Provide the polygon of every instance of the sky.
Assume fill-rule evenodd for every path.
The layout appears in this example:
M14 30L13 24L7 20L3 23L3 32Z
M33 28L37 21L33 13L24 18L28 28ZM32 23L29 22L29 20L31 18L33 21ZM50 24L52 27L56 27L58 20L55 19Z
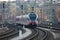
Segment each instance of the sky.
M0 0L1 1L17 1L15 0Z
M1 1L17 1L15 0L0 0ZM57 2L59 0L52 0ZM23 0L26 1L28 0ZM39 0L41 1L43 0Z
M17 1L15 0L0 0L1 1ZM28 0L24 0L26 1Z

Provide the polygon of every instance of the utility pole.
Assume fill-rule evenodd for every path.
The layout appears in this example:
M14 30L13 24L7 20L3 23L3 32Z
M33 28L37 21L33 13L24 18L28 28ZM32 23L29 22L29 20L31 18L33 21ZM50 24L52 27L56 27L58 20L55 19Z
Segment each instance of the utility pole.
M53 22L53 18L52 20L53 16L53 11L52 4L52 0L50 0L50 22Z
M36 13L36 0L35 0L34 5L34 10Z
M50 0L50 16L49 17L50 21L50 25L52 25L53 21L53 11L52 4L52 0Z
M49 27L53 28L51 27L53 22L53 7L52 6L53 6L53 0L50 0L50 3L49 6L50 6L50 14L49 14L50 16L49 16ZM45 6L48 5L47 3L44 3ZM46 12L46 11L45 11ZM46 14L46 13L45 14Z
M5 15L5 1L3 1L3 15L2 19L3 23L2 21L3 24L5 17L4 19Z
M53 5L52 0L50 0L50 13L49 20L50 30L52 27L51 28L53 21L53 12L52 3Z
M2 11L2 26L3 28L3 24L5 19L5 1L3 1L2 6L3 10Z
M36 0L35 0L33 4L31 2L30 6L31 4L30 8L32 12L35 12L36 10Z

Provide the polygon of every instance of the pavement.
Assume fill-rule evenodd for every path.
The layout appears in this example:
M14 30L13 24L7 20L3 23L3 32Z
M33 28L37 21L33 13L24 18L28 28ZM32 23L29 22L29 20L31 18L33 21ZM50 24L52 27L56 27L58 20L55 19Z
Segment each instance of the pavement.
M60 31L56 30L57 31L52 31L54 32L56 36L56 40L60 40Z
M30 29L24 28L23 29L27 31L23 34L22 35L22 31L20 29L19 31L19 36L15 37L9 40L20 40L30 35L32 32Z

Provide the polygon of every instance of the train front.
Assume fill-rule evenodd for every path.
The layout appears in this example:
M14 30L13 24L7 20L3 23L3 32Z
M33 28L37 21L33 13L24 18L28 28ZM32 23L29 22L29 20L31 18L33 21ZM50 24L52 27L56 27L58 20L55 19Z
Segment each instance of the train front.
M28 26L32 28L32 27L36 27L38 24L38 15L33 12L29 13L29 15Z

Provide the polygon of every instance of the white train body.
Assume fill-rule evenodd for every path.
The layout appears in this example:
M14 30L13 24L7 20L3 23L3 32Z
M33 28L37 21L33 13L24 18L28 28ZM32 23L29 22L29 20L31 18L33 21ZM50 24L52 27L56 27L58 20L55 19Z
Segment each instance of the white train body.
M31 25L36 26L38 25L38 15L33 12L32 12L27 15L16 16L16 23L25 25L29 26L33 26Z

